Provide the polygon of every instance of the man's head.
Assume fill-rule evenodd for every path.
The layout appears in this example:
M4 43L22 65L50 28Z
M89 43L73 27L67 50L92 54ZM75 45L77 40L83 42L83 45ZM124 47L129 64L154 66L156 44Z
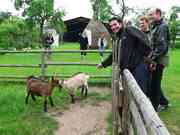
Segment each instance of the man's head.
M162 13L161 9L157 8L155 10L154 8L151 12L150 10L150 17L154 20L152 21L157 21L161 20Z
M110 29L111 29L113 33L118 33L119 31L123 26L123 22L120 18L114 17L110 19L109 22Z
M128 20L126 24L126 27L128 27L132 26L132 21L130 20Z
M144 16L142 16L141 18L140 16L139 23L139 27L142 32L144 32L148 31L149 27L149 22L148 17Z

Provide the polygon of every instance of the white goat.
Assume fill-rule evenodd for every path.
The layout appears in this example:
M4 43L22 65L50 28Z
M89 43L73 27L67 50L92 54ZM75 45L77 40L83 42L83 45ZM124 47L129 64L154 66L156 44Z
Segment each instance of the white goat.
M68 90L68 92L71 97L72 104L73 103L75 102L74 98L75 92L77 89L81 87L81 95L82 97L85 89L85 97L87 97L88 87L88 80L90 76L84 73L78 73L74 75L70 78L65 80L59 80L59 85L64 88Z

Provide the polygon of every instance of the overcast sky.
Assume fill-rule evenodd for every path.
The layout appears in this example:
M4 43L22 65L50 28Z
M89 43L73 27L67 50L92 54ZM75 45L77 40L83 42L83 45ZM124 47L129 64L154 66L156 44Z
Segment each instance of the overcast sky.
M66 12L65 21L66 19L74 18L74 17L79 17L79 16L88 17L91 18L93 13L92 13L92 8L91 8L90 0L54 0L55 1L55 8L62 8L65 9ZM128 5L129 7L140 7L140 8L146 8L146 7L158 7L161 8L163 11L168 11L173 5L180 6L180 0L125 0L125 4ZM19 13L15 11L14 7L13 6L12 0L0 0L0 2L3 2L0 4L0 11L10 11L10 12L13 12L15 14ZM112 2L112 5L116 5L114 4L116 0L108 0ZM117 8L114 6L114 8ZM114 1L114 3L112 1Z

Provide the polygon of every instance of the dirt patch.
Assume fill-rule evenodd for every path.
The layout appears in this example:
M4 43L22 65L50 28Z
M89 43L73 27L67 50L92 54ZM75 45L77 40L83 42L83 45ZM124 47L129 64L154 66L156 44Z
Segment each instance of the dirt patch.
M74 104L71 104L69 110L67 110L61 113L57 113L53 115L52 116L58 121L59 125L59 127L57 131L55 131L55 135L107 135L107 122L106 120L109 112L111 112L111 102L105 101L99 102L98 104L94 105L87 103L86 104L81 102L82 101L79 101ZM107 93L111 91L110 90L109 88L95 87L90 87L89 90L89 92L107 92Z

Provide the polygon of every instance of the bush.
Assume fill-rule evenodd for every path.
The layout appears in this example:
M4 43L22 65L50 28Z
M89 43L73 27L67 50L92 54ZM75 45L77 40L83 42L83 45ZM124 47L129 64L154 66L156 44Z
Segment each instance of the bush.
M38 39L38 34L39 34L35 28L31 28L31 29L28 28L26 23L23 19L15 18L10 18L4 21L4 22L0 24L0 48L6 49L13 48L19 49L31 47L31 48L35 48L35 46L39 40ZM32 45L33 44L35 45Z

